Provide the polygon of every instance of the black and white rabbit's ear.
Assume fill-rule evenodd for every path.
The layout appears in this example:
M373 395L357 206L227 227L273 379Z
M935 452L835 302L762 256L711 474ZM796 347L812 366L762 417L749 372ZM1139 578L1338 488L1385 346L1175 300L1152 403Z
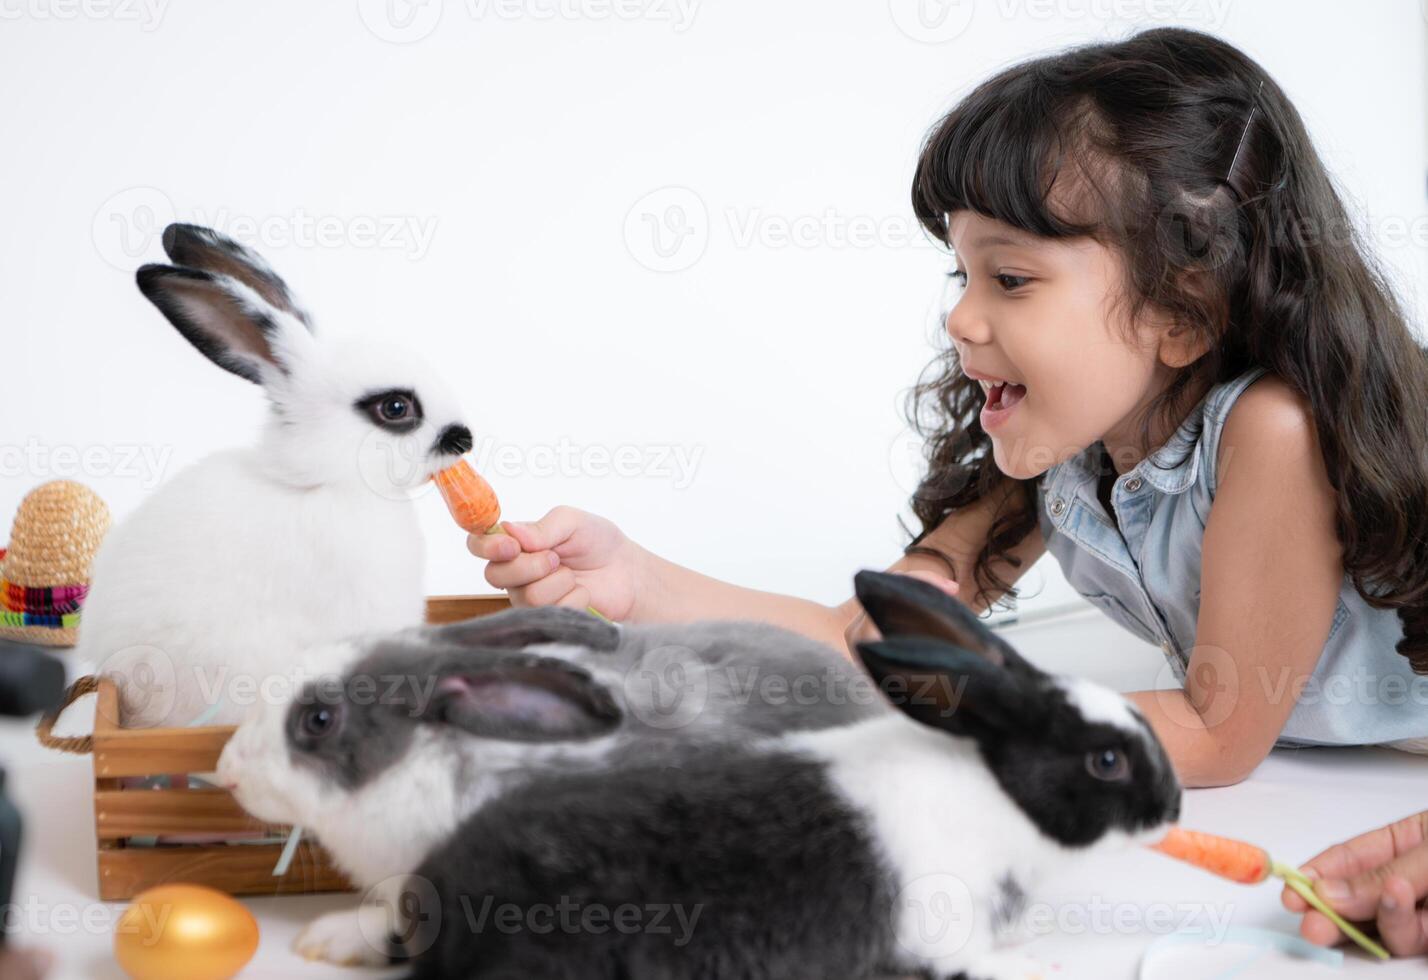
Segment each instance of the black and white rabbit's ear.
M199 351L221 367L254 383L265 384L276 376L290 374L313 340L298 317L274 306L255 290L232 276L197 269L151 264L139 268L136 279L140 290Z
M183 223L175 223L167 226L162 236L162 242L165 252L176 266L194 269L233 279L253 290L269 305L295 317L311 331L312 326L310 318L294 299L288 286L256 252L212 229Z
M978 655L995 665L1030 673L1040 672L978 618L966 604L931 584L911 576L862 569L854 577L855 594L863 608L884 637L920 636L938 639Z
M480 737L510 741L539 742L594 738L618 728L624 715L608 690L580 668L559 660L531 656L481 664L461 664L439 673L421 714L425 721L454 726Z
M520 649L539 643L564 643L604 652L613 651L620 646L620 628L610 622L583 610L557 606L511 609L498 613L426 628L428 637L434 641L451 643L465 647L485 649Z
M857 653L878 687L893 705L920 723L961 735L1002 734L1025 731L1032 727L1043 708L1043 698L1037 685L1015 670L1010 670L979 653L923 637L903 636L857 644Z

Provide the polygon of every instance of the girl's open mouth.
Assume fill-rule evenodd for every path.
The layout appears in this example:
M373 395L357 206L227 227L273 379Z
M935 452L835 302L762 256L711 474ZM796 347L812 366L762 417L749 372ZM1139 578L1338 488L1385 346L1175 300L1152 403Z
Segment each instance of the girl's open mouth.
M1021 402L1027 393L1026 386L1010 382L999 382L985 385L987 398L980 416L980 421L983 428L988 431L1005 423L1017 404Z

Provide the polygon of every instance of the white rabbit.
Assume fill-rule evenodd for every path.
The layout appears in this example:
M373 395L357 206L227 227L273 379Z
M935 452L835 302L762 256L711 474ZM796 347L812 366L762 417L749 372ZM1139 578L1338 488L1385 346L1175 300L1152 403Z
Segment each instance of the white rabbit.
M288 672L298 652L348 635L420 624L424 616L424 545L410 493L473 446L456 398L425 357L403 346L365 339L329 340L314 335L308 315L295 303L286 285L255 253L212 230L177 223L164 230L163 247L175 265L146 265L137 272L138 287L197 349L221 367L262 387L271 409L254 445L215 452L169 479L109 533L96 556L76 655L119 683L122 722L129 727L236 724L273 676Z

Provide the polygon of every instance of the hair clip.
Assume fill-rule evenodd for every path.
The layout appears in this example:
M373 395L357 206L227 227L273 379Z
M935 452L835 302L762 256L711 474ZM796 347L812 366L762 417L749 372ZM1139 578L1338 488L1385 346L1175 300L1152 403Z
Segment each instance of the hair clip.
M1248 134L1253 119L1258 108L1257 101L1265 82L1261 80L1252 103L1252 107L1233 157L1224 178L1224 183L1229 183Z

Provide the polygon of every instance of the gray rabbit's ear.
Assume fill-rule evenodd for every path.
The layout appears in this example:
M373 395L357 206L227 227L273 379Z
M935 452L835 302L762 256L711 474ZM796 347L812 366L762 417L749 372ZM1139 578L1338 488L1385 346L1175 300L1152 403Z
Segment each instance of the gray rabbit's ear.
M260 294L233 277L200 270L159 265L145 265L137 271L138 288L199 351L222 368L260 385L291 373L314 341L295 315L272 306Z
M312 326L310 318L294 299L288 286L256 252L212 229L189 224L175 223L166 227L162 237L162 243L166 253L175 265L231 278L251 289L273 308L291 314L310 330Z
M1046 707L1044 695L1025 677L988 660L984 655L941 642L918 637L900 637L857 644L857 654L883 694L895 707L920 723L956 734L971 736L1003 736L1032 729Z
M605 652L616 650L620 643L620 627L588 612L567 607L548 606L505 610L499 613L426 628L428 637L433 640L471 648L494 649L520 649L539 643L565 643Z
M990 629L962 602L933 585L911 576L862 569L854 576L855 595L883 637L921 636L940 640L978 655L994 665L1030 672L1041 673Z
M609 733L618 728L624 716L609 691L578 667L552 658L525 657L507 659L440 673L421 714L424 721L454 726L480 737L511 741L540 742L588 739Z

